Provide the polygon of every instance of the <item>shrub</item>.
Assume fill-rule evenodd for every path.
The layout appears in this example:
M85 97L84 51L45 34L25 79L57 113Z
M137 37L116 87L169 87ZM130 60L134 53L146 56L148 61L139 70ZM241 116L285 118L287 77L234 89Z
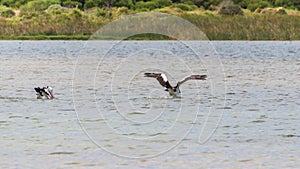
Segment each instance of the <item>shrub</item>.
M137 8L137 11L142 12L148 12L150 10L146 8Z
M11 9L9 8L8 8L1 10L1 11L0 15L4 17L8 17L6 18L11 17L15 16L15 12Z
M89 9L97 6L95 4L93 1L94 0L89 0L87 1L86 1L84 5L84 9Z
M292 9L296 9L300 10L300 1L298 0L275 0L274 5L274 6L279 7L283 7Z
M41 15L41 12L35 11L25 11L27 12L21 11L19 15L22 16L23 19L31 19L35 17L37 17Z
M20 16L22 16L26 15L27 18L31 18L36 16L40 14L39 13L45 10L50 6L54 4L59 4L59 0L33 0L22 6L21 5L20 12Z
M74 18L81 18L82 16L82 12L78 9L74 8L76 9L72 9L71 13L70 11L70 16Z
M284 6L284 1L282 0L275 0L275 1L274 5L277 6Z
M140 1L136 3L136 8L139 9L145 8L151 10L158 8L161 8L172 5L172 1L170 0L154 0L150 1L146 1L148 2Z
M6 6L9 7L18 7L18 8L23 5L27 3L29 1L27 0L0 0L1 4Z
M119 8L118 9L118 13L123 14L128 14L128 8L126 7L121 7Z
M257 1L259 2L249 4L247 7L247 9L248 9L253 12L257 9L260 8L265 8L269 6L270 6L269 2L265 1Z
M247 1L240 1L242 2L238 2L238 5L242 6L241 7L241 8L246 9L247 9L248 5Z
M59 14L67 12L67 11L68 10L60 5L57 4L49 6L47 10L45 11L53 14Z
M130 9L133 8L134 5L132 0L118 0L117 2L116 0L115 6L118 7L126 7Z
M196 7L195 5L191 5L184 3L176 3L178 4L173 4L173 8L174 7L178 8L184 11L191 11L197 8Z
M222 15L243 15L243 12L240 6L238 5L229 5L227 6L222 6L219 11L218 13Z
M74 1L69 0L64 2L63 1L63 6L69 8L78 8L82 9L82 3Z
M154 0L155 3L157 8L161 8L172 5L172 1L170 0Z
M54 4L59 4L59 0L33 0L22 6L21 7L21 11L41 11L45 10L50 6Z
M103 17L107 16L107 12L102 9L97 9L96 14L96 16L101 17L99 16Z
M156 5L153 1L143 2L144 1L140 1L136 3L136 8L139 9L147 9L152 10L157 8Z

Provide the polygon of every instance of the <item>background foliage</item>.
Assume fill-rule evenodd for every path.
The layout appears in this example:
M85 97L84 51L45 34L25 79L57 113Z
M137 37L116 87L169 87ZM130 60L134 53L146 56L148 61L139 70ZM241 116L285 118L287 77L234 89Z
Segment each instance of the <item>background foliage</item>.
M173 4L183 3L192 5L196 5L197 7L201 7L205 9L208 9L213 6L216 6L225 0L1 0L0 3L5 6L14 8L16 7L18 8L22 6L32 6L36 5L40 7L36 7L42 9L51 4L58 4L64 7L76 7L82 9L80 10L96 7L104 8L119 7L126 7L130 9L141 8L151 9L164 7L166 6L170 6ZM300 10L300 0L232 0L235 4L239 5L245 9L249 9L253 12L256 8L275 7L282 7L287 8L296 9Z
M0 0L0 39L88 39L90 35L106 24L122 16L143 11L149 11L153 10L177 15L184 18L198 26L211 40L300 40L300 0L231 0L233 1L223 0ZM148 35L139 37L143 39L152 38L158 36Z

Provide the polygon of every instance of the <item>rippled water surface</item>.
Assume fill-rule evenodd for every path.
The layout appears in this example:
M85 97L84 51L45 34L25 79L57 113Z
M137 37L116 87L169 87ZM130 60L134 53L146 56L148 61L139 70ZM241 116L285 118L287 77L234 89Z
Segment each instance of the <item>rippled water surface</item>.
M119 42L113 41L90 42L80 41L0 41L0 49L0 79L0 145L1 153L0 168L298 168L300 164L300 131L300 42L218 42L132 41ZM182 96L176 98L170 97L155 79L143 77L143 73L150 72L164 72L168 77L171 84L175 85L176 81L192 73L207 74L209 78L205 81L189 81L181 86ZM32 87L47 85L54 88L55 100L37 100Z

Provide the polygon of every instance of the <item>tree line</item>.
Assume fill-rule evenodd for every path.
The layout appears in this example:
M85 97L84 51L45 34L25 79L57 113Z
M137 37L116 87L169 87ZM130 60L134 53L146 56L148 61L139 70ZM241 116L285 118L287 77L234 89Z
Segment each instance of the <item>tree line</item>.
M44 4L44 6L50 6L48 5L58 4L63 7L74 8L78 8L84 10L96 7L101 8L124 7L134 10L138 9L143 10L152 10L152 9L175 5L183 5L202 8L207 9L213 9L214 6L217 6L225 0L0 0L1 5L13 8L20 8L23 6L28 5L28 3L37 4ZM300 10L300 0L230 0L235 4L236 4L245 9L249 9L249 10L253 11L258 8L275 7L283 7L287 8Z

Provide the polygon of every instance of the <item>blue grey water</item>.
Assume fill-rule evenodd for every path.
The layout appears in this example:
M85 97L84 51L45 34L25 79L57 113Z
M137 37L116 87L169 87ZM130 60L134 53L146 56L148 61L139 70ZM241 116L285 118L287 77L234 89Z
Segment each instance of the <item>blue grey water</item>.
M0 168L208 168L300 168L300 131L300 42L261 41L257 42L240 41L190 42L166 41L0 41L0 150ZM193 73L209 75L207 81L189 81L181 86L182 96L177 98L170 97L155 79L143 77L143 73L148 71L165 72L173 85L182 78ZM55 100L37 100L32 87L47 85L54 88Z

